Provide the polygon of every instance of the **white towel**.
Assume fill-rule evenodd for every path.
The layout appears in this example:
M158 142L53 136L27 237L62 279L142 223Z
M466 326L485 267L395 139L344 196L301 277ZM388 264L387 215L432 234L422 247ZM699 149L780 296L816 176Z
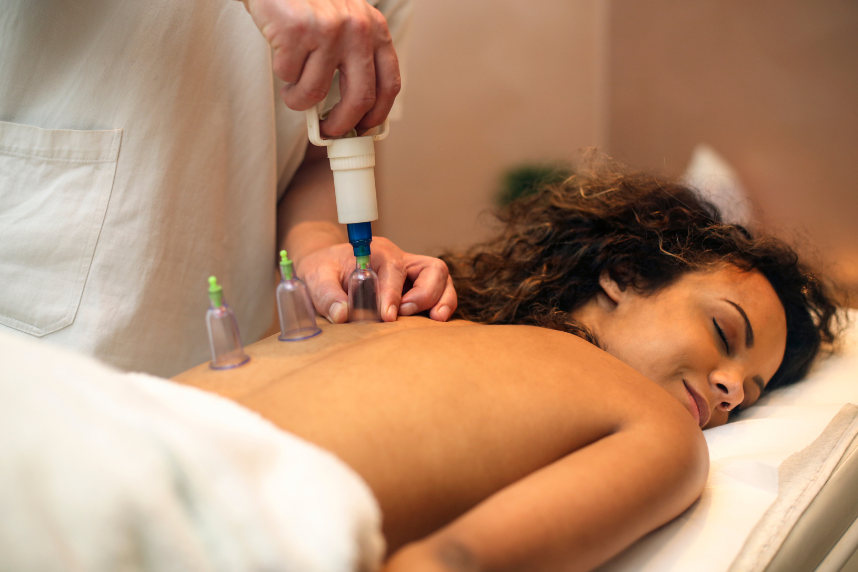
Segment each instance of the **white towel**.
M218 396L141 374L121 374L90 359L53 348L47 344L0 334L0 555L0 570L29 571L253 571L348 572L376 570L384 552L379 509L368 487L352 470L332 455L277 428L250 411Z

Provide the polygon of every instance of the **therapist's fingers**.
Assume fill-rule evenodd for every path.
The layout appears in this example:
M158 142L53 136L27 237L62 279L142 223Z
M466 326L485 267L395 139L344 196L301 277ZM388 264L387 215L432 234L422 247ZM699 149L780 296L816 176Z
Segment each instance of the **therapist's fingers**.
M323 135L333 137L344 135L356 126L376 102L376 73L370 31L366 26L355 25L345 47L344 58L339 67L339 81L341 100L333 107L325 120L320 125Z
M316 49L317 45L313 38L309 36L306 24L298 19L278 14L277 19L286 20L285 29L269 40L272 47L272 68L275 75L286 83L293 83L299 80L308 58L311 53Z
M340 281L338 273L332 272L320 280L310 289L313 302L315 307L318 312L332 323L337 324L346 322L348 317L348 297L344 290Z
M347 267L341 258L340 253L328 249L312 253L299 263L297 270L298 275L305 281L316 311L332 323L346 323L348 316L348 297L343 287L343 269Z
M413 287L401 297L400 315L410 315L430 309L430 318L445 322L451 316L457 305L457 299L447 267L443 261L432 257L406 254L407 276L413 283Z
M376 83L374 103L357 124L356 129L360 133L379 125L386 119L390 112L396 97L400 91L402 85L398 59L391 40L377 49L375 53L375 79Z
M309 46L300 45L290 49L289 47L280 46L274 49L272 55L272 66L275 75L283 81L291 84L299 80L309 55L313 52Z
M446 321L450 318L457 307L457 295L453 283L452 278L448 276L443 294L430 312L429 317L434 320L441 321Z
M344 58L340 66L340 88L343 98L339 105L333 109L328 119L331 123L326 132L346 132L354 127L361 133L382 123L389 113L395 98L401 88L401 79L398 61L386 20L377 9L364 2L362 6L364 10L363 17L352 22L345 46Z
M374 8L364 3L365 10L362 15L348 20L343 38L340 63L338 67L340 71L340 101L332 108L330 113L320 126L324 134L335 137L345 134L352 130L376 102L376 81L375 46L380 40L377 36L391 35L387 30L387 25L380 13Z
M378 257L374 251L372 256L377 258L380 293L379 292L381 319L386 322L395 321L398 315L403 288L407 274L404 263L401 256L397 256L395 251L384 249L379 252ZM375 244L379 239L374 239ZM394 246L395 250L400 250Z
M337 66L330 52L321 50L315 50L309 55L297 82L285 85L280 91L281 98L289 108L298 111L305 111L326 98L329 90L331 81Z

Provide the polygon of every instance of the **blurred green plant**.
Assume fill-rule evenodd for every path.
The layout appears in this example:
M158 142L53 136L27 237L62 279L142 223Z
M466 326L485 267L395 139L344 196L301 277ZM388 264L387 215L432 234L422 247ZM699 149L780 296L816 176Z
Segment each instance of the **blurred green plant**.
M571 172L568 167L554 164L523 164L507 170L502 177L501 187L496 198L497 206L504 207L520 197L531 195L547 185L561 182L570 176Z

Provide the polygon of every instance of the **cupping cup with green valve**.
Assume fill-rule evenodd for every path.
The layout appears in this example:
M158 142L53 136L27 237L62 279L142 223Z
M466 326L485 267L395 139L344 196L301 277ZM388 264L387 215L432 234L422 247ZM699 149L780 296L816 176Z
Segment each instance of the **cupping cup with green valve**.
M221 287L214 276L208 278L209 284L208 294L210 301L210 307L206 316L212 360L210 365L212 369L228 369L240 366L249 361L250 357L244 352L239 333L236 319L233 311L225 302Z
M369 265L369 256L357 256L357 264L349 279L348 292L349 301L348 310L348 323L369 323L382 321L379 306L379 279L376 273Z
M300 341L318 335L321 331L316 322L314 308L306 285L294 274L292 261L288 259L286 250L280 252L281 259L280 264L282 279L276 290L276 294L281 332L278 339L282 341Z

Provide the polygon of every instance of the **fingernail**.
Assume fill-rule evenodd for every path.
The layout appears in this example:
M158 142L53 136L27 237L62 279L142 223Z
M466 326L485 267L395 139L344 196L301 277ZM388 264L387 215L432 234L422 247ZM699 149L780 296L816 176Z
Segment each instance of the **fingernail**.
M395 305L390 305L386 313L390 320L391 321L395 321L397 316L397 306Z
M347 318L347 304L340 302L336 302L331 305L329 312L328 320L333 324L345 322Z
M415 303L404 303L400 308L399 314L404 316L408 316L412 315L417 312L417 307Z
M451 312L448 306L442 306L438 308L438 315L441 321L446 321L449 319Z

